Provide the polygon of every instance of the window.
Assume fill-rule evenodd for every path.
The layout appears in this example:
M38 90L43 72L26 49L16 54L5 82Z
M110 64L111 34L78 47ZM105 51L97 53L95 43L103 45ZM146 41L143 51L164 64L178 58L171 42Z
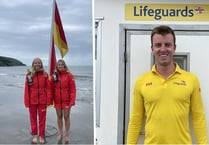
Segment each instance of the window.
M189 66L189 55L190 57L189 53L185 52L176 52L173 57L175 63L176 62L179 66L179 67L187 71L191 70L190 69ZM154 56L155 55L151 54L152 55L151 60L152 58L151 63L152 61L151 68L155 62Z

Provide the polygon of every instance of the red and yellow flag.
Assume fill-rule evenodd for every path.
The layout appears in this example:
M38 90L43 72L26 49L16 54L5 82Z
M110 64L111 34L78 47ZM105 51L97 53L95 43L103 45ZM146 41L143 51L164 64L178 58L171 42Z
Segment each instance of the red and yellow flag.
M54 4L53 15L54 16L52 20L53 21L52 24L51 42L52 43L51 46L49 62L49 72L50 76L52 75L56 67L56 56L55 49L54 45L56 45L60 52L62 59L65 56L68 51L67 40L66 42L65 34L63 29L61 20L58 9L56 1L54 0Z
M64 32L62 25L61 19L59 13L58 8L55 0L55 6L54 21L54 42L59 49L60 51L60 53L62 57L62 59L67 52L68 52L68 48L67 43Z

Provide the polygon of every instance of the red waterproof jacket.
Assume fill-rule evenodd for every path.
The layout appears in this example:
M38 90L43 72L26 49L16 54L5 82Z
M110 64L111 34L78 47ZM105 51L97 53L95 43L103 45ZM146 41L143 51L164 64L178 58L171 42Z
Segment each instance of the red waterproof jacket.
M66 72L66 69L63 70L58 72L57 71L58 82L54 82L53 78L52 81L53 98L55 106L69 105L75 105L76 91L76 87L75 83L74 78L71 72Z
M25 87L24 98L25 107L29 107L32 104L41 104L52 105L53 101L52 99L52 95L50 83L48 77L48 75L45 71L45 76L43 75L43 71L37 71L33 77L32 77L34 84L30 85L29 86L28 80L27 78L29 74L26 75Z

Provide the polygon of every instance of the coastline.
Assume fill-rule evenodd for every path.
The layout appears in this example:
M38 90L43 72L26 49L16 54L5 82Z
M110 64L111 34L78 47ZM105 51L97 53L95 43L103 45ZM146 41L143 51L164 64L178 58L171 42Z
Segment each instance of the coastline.
M24 64L19 60L18 60L15 58L8 57L4 56L0 56L0 66L27 66Z

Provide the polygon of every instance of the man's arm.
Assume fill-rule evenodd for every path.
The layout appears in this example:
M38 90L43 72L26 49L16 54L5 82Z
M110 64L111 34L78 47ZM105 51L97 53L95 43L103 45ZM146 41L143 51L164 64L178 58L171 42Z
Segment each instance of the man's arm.
M138 80L135 84L134 89L134 93L133 97L134 97L132 109L130 116L129 124L128 127L127 140L127 144L137 144L139 137L142 126L143 121L144 117L144 101L140 91L140 85Z
M199 82L197 78L195 78L194 83L194 89L193 93L191 97L191 105L192 121L195 135L197 143L198 144L208 144L207 133L206 120L202 98L200 86Z

